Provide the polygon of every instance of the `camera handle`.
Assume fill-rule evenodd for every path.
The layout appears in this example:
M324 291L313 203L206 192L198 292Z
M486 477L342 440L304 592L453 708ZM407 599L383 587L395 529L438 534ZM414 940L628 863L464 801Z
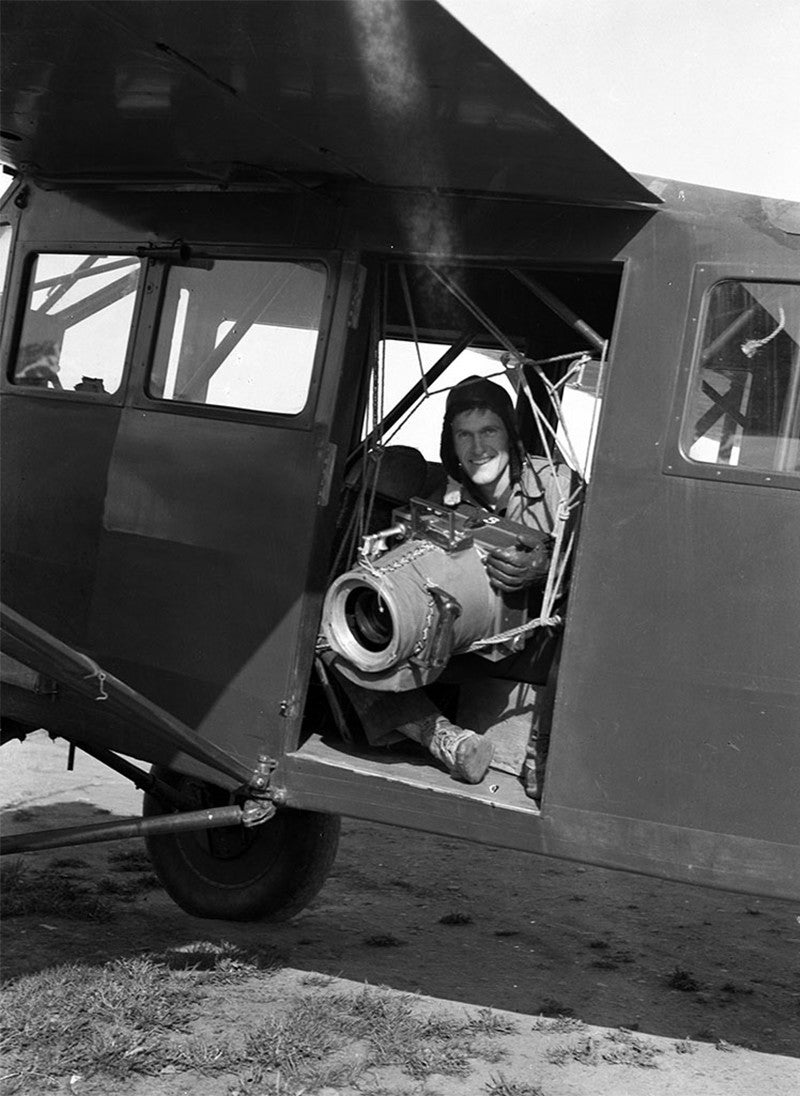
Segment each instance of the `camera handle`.
M461 606L457 600L438 586L428 583L426 587L431 599L421 643L420 650L411 657L410 661L423 668L440 668L445 666L451 657L454 641L454 622L461 614Z

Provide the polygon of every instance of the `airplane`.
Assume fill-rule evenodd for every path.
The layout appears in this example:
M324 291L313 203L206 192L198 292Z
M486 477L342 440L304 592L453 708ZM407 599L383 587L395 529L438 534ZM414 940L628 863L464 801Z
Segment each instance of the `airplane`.
M2 289L2 689L4 742L43 728L123 775L144 791L143 817L8 837L4 854L142 835L164 886L179 906L200 917L276 920L294 915L317 894L335 857L341 815L699 885L786 898L800 898L800 520L800 204L627 173L432 0L168 0L2 3L1 155L15 178L0 207ZM570 469L541 607L507 615L504 601L478 639L487 662L544 629L561 649L542 679L554 702L542 796L529 799L513 770L460 784L422 753L368 745L330 669L329 656L366 658L367 681L403 626L418 628L411 652L384 672L435 688L473 594L426 584L424 618L408 622L373 577L410 546L456 567L497 531L429 503L431 486L443 481L437 438L448 390L469 375L495 377L516 401L527 451Z

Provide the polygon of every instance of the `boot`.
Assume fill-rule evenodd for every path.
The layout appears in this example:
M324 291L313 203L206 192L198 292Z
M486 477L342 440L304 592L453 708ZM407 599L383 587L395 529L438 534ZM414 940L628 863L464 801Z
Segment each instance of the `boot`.
M445 766L454 778L470 784L478 784L483 780L491 764L493 748L489 740L469 730L463 729L451 723L443 716L438 716L432 726L426 728L421 740L433 756Z
M521 778L525 793L528 797L539 803L542 795L543 773L543 768L537 760L532 757L528 757L524 763Z

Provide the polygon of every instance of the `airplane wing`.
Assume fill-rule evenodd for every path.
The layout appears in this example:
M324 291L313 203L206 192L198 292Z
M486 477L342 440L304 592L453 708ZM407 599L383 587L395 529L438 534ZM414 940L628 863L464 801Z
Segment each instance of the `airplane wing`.
M4 161L55 185L92 182L316 185L332 179L362 180L370 184L540 198L594 204L657 203L657 198L554 109L433 0L38 0L3 0L0 150Z

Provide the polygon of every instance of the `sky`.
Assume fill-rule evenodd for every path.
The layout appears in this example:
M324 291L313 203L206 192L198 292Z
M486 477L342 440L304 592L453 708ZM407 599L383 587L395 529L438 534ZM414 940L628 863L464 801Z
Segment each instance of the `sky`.
M550 103L627 170L800 202L800 0L441 0L442 5Z
M800 201L800 0L440 0L443 6L584 133L629 171ZM0 193L8 178L0 176Z

